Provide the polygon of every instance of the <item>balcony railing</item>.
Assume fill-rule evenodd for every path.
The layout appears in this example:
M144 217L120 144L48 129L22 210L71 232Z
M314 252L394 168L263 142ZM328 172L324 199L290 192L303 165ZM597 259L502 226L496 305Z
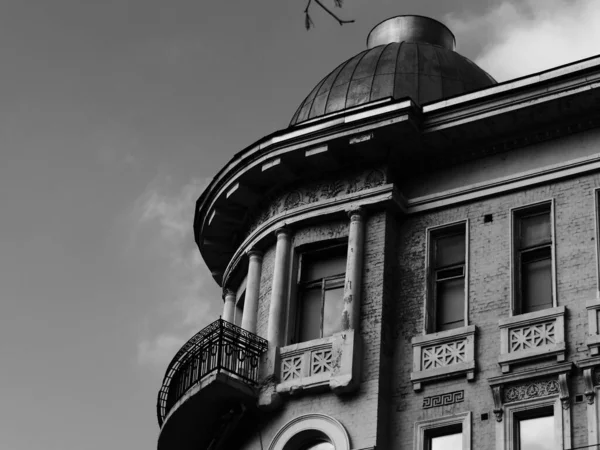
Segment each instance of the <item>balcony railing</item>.
M252 385L256 384L258 380L259 357L267 348L267 341L222 319L218 319L195 335L183 345L168 366L161 388L158 395L157 408L158 423L161 427L166 416L175 403L197 382L214 372L225 372L235 376Z

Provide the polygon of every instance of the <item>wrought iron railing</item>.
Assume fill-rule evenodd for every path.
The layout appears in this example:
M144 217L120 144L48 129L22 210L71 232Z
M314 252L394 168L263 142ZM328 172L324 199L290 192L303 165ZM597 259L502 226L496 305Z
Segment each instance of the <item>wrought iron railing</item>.
M267 341L222 319L218 319L199 332L184 344L172 360L167 369L158 395L157 406L158 420L160 427L171 408L194 384L213 372L227 372L253 385L258 382L258 373L259 357L267 348Z

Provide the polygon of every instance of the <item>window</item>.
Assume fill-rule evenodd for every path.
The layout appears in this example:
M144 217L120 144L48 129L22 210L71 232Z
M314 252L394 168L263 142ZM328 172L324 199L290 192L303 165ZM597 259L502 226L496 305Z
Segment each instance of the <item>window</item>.
M430 247L429 252L429 287L426 316L426 331L430 333L448 330L465 326L465 296L466 260L466 223L448 226L430 231L429 236Z
M425 446L424 450L462 450L463 446L462 437L462 423L448 427L436 428L426 431L425 436Z
M564 402L569 402L568 393L566 393L567 397L561 401L558 394L541 398L515 401L513 404L509 403L500 406L504 411L502 422L496 422L496 428L497 448L508 450L556 450L564 448L571 448L571 413L569 409L564 408ZM563 383L567 384L566 375ZM564 375L559 375L559 384L560 378Z
M471 412L466 412L453 415L419 421L415 423L414 440L414 450L471 450Z
M303 342L332 335L341 330L341 320L343 308L343 292L345 276L347 245L338 245L323 249L301 254L297 312L296 342Z
M514 314L520 314L538 311L553 307L552 249L551 202L515 211L513 226L515 265L515 297Z
M555 442L554 433L549 431L554 430L554 414L552 406L545 408L525 411L514 415L513 421L515 429L514 434L515 441L513 449L517 450L555 450Z
M332 417L321 414L312 413L306 415L300 416L293 419L281 428L276 434L267 450L350 450L350 444L348 435L342 424Z

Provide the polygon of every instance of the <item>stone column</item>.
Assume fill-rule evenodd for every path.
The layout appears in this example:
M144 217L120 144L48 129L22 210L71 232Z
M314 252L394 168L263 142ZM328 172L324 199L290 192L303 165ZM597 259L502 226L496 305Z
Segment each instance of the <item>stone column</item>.
M285 327L283 317L283 313L285 309L287 295L289 288L289 282L291 242L291 238L290 231L285 228L281 228L276 231L277 240L272 283L271 299L269 313L267 339L272 346L281 346Z
M259 297L261 275L263 254L260 250L252 250L248 252L249 260L244 306L241 327L246 330L252 333L256 333L257 317L257 313Z
M226 288L223 292L224 306L222 317L223 320L233 323L234 321L236 293L232 290Z
M356 209L349 211L350 223L349 228L347 261L344 290L344 307L342 315L342 330L352 329L359 330L359 320L361 299L360 299L362 276L364 245L364 211L361 207Z

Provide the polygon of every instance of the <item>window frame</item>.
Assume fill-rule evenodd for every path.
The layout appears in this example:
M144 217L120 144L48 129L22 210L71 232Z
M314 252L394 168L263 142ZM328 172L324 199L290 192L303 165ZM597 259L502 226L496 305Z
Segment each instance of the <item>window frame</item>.
M521 256L523 252L531 253L532 252L549 245L550 249L551 269L551 286L552 304L547 309L557 307L556 268L556 244L555 221L555 210L554 199L552 198L524 205L510 209L510 255L511 267L510 274L511 300L510 317L531 313L531 311L527 312L523 312L523 297L522 284L523 280L522 269ZM543 244L523 249L519 247L519 230L516 228L521 225L519 219L547 211L549 216L551 240L550 244ZM542 310L532 312L538 312Z
M346 280L347 256L347 251L348 245L347 238L344 238L308 244L295 249L296 254L292 266L293 275L292 292L289 297L291 301L288 328L289 343L294 344L311 341L304 341L300 339L302 306L301 305L303 292L310 289L314 289L321 282L321 306L319 330L319 337L312 339L314 340L326 338L330 336L323 336L324 314L324 299L327 288L343 288ZM346 261L346 266L343 273L332 276L306 282L302 281L302 274L305 267L305 260L310 255L322 252L330 252L335 253L337 249L343 249ZM332 282L333 286L327 285Z
M471 450L471 411L467 412L418 421L414 425L414 450L430 450L431 440L432 434L437 434L436 429L443 433L444 429L451 429L460 426L462 435L462 450Z
M469 255L470 251L469 240L469 219L464 219L426 228L426 262L425 266L426 278L426 290L424 302L424 307L423 334L429 334L463 328L469 326ZM452 269L457 267L458 265L439 268L435 268L435 243L441 237L455 235L460 228L463 228L465 243L465 257L463 265L463 276L450 278L447 279L464 278L464 298L463 325L460 327L452 328L448 330L437 330L437 320L438 300L437 298L438 286L437 274L439 271Z
M570 409L563 409L561 401L558 395L555 395L532 400L530 399L504 405L504 420L496 423L497 427L496 433L497 439L496 450L519 450L518 436L517 429L519 420L533 416L539 411L552 408L554 420L554 445L557 450L563 448L563 443L570 443Z

